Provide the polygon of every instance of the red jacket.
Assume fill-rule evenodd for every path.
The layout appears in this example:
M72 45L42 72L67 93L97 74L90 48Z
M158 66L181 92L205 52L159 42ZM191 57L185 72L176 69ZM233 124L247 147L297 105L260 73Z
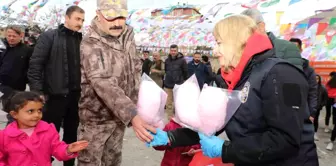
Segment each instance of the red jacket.
M186 154L182 154L182 153L187 152L192 148L196 150L196 149L200 149L200 145L199 144L197 145L189 146L185 147L171 148L168 146L160 146L154 147L155 150L164 151L165 151L164 156L161 163L161 166L188 166L191 161L193 157ZM163 130L166 131L174 130L178 128L181 128L181 126L172 119L171 119L169 123L165 126Z
M328 97L331 98L336 98L336 88L330 88L327 84L326 86L328 94Z

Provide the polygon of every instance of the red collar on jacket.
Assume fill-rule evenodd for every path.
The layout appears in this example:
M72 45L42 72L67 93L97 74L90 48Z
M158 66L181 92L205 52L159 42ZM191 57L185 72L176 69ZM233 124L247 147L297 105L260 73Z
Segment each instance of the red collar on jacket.
M245 67L248 63L253 57L253 56L257 54L273 48L273 47L271 42L267 36L259 33L255 33L251 36L250 36L243 51L242 56L237 66L229 72L225 72L221 69L221 75L227 84L229 90L233 90L239 81L245 68Z
M13 137L17 137L21 135L22 134L24 134L24 132L19 129L18 126L17 122L12 122L12 123L8 125L5 129L6 130L6 134L8 134L8 136ZM48 123L41 120L40 120L36 126L34 130L34 133L37 133L49 130L50 126Z

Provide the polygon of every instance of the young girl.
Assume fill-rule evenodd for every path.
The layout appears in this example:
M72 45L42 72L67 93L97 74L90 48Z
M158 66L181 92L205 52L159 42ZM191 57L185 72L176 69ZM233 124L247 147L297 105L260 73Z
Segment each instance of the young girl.
M200 145L193 145L195 146L184 147L172 148L168 146L160 146L154 147L155 150L164 151L165 151L164 156L161 163L161 166L188 166L192 159L195 153L199 148L200 150ZM174 130L182 127L177 123L175 122L174 118L171 118L170 122L165 126L163 130L166 131Z
M31 92L18 92L9 98L8 102L4 104L4 110L12 116L16 120L8 125L4 130L0 131L0 166L17 166L28 165L51 166L51 155L62 161L68 160L76 157L78 152L86 148L88 145L88 141L80 141L67 145L66 143L59 141L59 135L53 124L49 124L41 120L42 114L43 101L38 94Z

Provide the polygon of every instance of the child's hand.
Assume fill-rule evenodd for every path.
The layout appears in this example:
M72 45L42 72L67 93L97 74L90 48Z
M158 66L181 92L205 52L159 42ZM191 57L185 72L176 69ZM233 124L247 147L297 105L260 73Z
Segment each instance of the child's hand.
M196 154L195 149L191 148L187 153L187 155L192 156L194 156L195 152Z
M88 142L84 140L83 141L79 141L69 144L68 149L67 147L67 152L69 153L73 153L78 152L84 149L88 146Z

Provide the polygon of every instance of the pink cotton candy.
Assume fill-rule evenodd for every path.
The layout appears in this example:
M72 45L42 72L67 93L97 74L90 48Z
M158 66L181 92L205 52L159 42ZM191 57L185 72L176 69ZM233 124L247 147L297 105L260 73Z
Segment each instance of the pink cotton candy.
M138 115L146 122L150 124L155 126L156 125L162 129L165 125L162 125L164 116L164 106L166 103L167 95L154 81L150 80L146 80L146 79L150 79L147 75L142 77L146 77L147 78L143 79L140 85L138 100L137 106L138 110Z
M157 128L163 129L165 126L165 124L163 120L161 120L153 125Z
M198 85L196 77L194 75L190 78L183 84L174 88L174 93L175 115L178 122L181 122L181 125L188 127L192 129L196 129L200 127L201 123L200 118L198 111L198 100L200 93L199 85Z
M198 108L199 115L201 118L201 124L199 130L200 131L207 135L211 135L218 131L224 127L227 110L226 109L227 104L229 99L228 98L228 94L222 89L214 87L205 86L202 90L201 95L200 93Z

